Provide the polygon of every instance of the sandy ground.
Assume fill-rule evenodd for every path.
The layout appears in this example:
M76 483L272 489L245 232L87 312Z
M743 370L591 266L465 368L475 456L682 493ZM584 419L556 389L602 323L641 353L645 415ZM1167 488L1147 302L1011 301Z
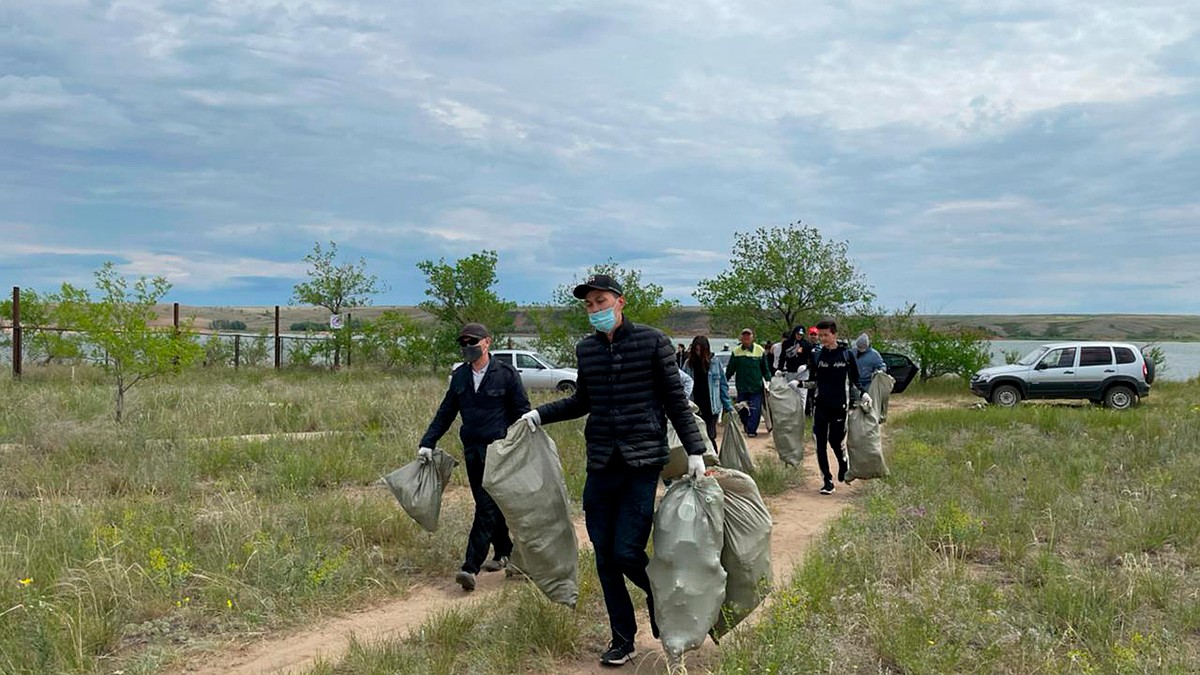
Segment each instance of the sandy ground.
M191 675L281 675L299 672L316 664L319 658L335 663L345 653L352 635L364 643L392 637L404 637L438 611L459 602L478 599L498 590L505 581L503 573L480 574L476 591L466 595L447 572L445 583L415 586L407 596L362 611L321 619L301 631L285 635L270 635L257 642L230 645L226 651L212 655L179 671ZM829 522L853 501L859 485L838 484L834 495L819 495L820 480L810 432L803 463L805 478L802 486L767 500L774 522L772 537L772 562L777 586L785 584L815 537L823 532ZM639 621L645 635L638 633L638 660L619 672L664 673L668 670L660 645L649 636L647 616L643 607ZM577 660L561 663L558 672L580 674L611 673L615 670L599 666L598 656L604 645L597 645L594 654L585 654ZM709 640L701 649L686 655L691 673L706 672L720 649ZM754 457L775 455L770 435L762 428L757 438L748 439L751 453ZM890 417L907 411L937 406L937 402L900 398L892 400ZM581 546L589 545L582 522L575 523ZM762 608L746 620L753 623Z

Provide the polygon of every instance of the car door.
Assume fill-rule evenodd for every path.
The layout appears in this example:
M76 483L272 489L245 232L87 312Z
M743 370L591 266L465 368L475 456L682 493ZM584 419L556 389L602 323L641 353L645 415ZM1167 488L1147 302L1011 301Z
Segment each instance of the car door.
M528 389L545 389L553 387L553 383L549 382L549 374L544 365L531 355L518 352L515 356L517 369L521 375L524 386Z
M1117 373L1111 346L1084 346L1080 348L1079 362L1076 371L1074 388L1077 396L1086 396L1090 398L1099 398L1103 382Z
M916 376L918 370L915 364L910 358L903 354L887 352L881 352L880 354L885 364L887 373L895 379L895 384L891 393L895 394L902 393Z
M1039 361L1029 375L1029 393L1032 398L1050 398L1071 395L1075 384L1077 347L1062 347L1049 350Z

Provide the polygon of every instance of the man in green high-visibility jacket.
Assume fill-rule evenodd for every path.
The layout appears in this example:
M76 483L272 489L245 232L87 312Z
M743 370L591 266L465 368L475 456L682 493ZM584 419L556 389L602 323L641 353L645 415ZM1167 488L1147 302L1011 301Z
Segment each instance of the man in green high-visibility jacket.
M763 347L755 343L753 329L745 328L741 333L739 346L733 350L726 371L727 378L734 379L736 385L738 402L748 402L749 408L741 413L747 436L755 438L760 420L764 393L764 383L770 380L770 375Z

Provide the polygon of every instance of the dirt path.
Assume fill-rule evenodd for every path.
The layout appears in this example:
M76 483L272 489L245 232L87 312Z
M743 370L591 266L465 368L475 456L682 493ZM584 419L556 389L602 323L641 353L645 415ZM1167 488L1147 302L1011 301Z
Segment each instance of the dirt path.
M191 675L281 675L300 672L315 665L320 659L336 663L346 651L351 635L364 643L390 638L402 638L438 611L468 599L476 600L498 590L504 582L504 574L480 574L476 591L467 597L448 575L444 583L415 586L406 598L394 600L364 611L332 617L302 631L287 636L270 636L261 642L230 646L229 650L179 671ZM838 484L834 495L819 495L820 480L810 432L803 463L805 478L801 486L767 501L773 517L772 558L776 587L787 583L795 566L801 562L813 539L824 531L829 521L850 504L861 485ZM638 661L622 672L647 673L666 673L666 664L659 645L647 633L638 637ZM586 675L614 672L598 665L597 656L604 646L599 644L575 661L561 663L559 672ZM689 654L687 660L692 672L706 672L720 649L709 641L700 649ZM934 401L892 399L890 417L912 410L941 407ZM762 432L748 443L752 456L763 457L775 455L769 434ZM581 547L589 545L582 522L575 523ZM649 626L643 609L638 624ZM761 613L761 608L747 620L754 621Z

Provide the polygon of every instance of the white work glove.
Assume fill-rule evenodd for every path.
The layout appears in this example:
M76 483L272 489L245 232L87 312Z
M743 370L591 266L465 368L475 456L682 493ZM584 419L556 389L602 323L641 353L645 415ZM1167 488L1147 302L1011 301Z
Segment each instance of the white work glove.
M704 460L701 455L688 455L687 460L687 475L695 480L703 477L706 469Z
M541 422L540 415L537 409L533 409L522 415L519 419L524 421L528 424L531 431L536 431Z
M431 459L433 450L427 447L421 447L418 449L417 456L418 460L424 463L428 463Z
M794 390L798 390L800 388L801 384L799 380L789 380L786 385Z
M872 400L868 393L862 394L860 399L862 406L866 407L870 407L872 404Z

